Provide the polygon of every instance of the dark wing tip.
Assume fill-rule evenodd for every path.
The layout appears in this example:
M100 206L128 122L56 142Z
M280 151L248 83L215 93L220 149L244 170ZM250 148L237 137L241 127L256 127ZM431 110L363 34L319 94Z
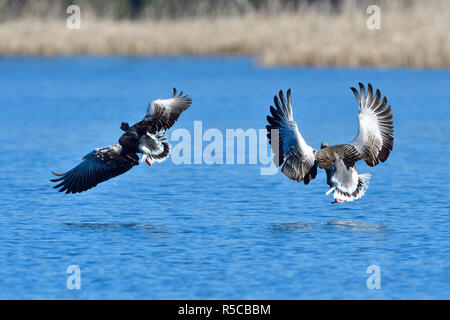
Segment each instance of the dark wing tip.
M281 110L281 107L279 98L276 94L274 97L274 101L275 107L279 110Z
M361 96L365 98L366 94L365 85L363 83L359 82L359 86L361 94Z
M190 98L187 95L183 96L184 92L182 91L181 90L179 94L176 88L173 88L173 94L172 98L178 97L182 97L188 99Z
M287 114L287 109L288 103L286 101L285 96L283 90L280 90L279 95L283 108L283 113Z
M351 87L350 89L351 89L353 93L358 104L358 108L361 109L361 100L360 95L358 91L355 87Z
M292 101L291 92L291 88L290 87L287 91L287 99L288 105L290 105L291 107Z

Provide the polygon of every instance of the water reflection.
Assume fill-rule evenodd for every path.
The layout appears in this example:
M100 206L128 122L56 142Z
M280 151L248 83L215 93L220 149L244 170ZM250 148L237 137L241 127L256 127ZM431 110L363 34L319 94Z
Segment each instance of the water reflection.
M100 231L114 231L133 230L141 232L149 232L157 234L168 233L167 227L163 225L140 224L134 223L92 223L84 222L78 223L66 222L62 224L72 229L86 229Z
M276 223L271 225L270 228L272 231L279 232L294 232L298 231L307 232L318 230L322 227L326 228L328 231L331 228L352 230L357 231L361 231L378 232L386 230L387 226L380 224L372 225L357 221L330 221L323 224L315 224L298 222L290 223Z
M348 229L358 231L366 231L377 232L381 231L386 230L387 227L381 224L377 225L371 225L367 224L357 221L331 221L326 223L326 225L330 227Z
M309 224L300 222L297 222L293 223L285 223L273 224L272 223L271 228L273 231L282 232L304 231L306 231L304 232L310 231L314 228L313 224Z

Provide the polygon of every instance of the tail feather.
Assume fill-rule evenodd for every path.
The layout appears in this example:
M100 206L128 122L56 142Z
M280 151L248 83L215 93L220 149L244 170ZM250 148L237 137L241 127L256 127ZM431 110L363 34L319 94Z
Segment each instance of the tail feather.
M360 174L362 175L358 175L358 184L356 190L351 194L342 191L338 189L335 189L333 194L335 198L342 201L346 201L351 202L358 199L362 198L367 190L369 186L371 175L369 174Z
M158 162L162 162L166 160L171 152L171 146L167 138L164 133L157 133L156 135L148 134L146 136L142 137L140 143L139 148L143 154L142 161Z

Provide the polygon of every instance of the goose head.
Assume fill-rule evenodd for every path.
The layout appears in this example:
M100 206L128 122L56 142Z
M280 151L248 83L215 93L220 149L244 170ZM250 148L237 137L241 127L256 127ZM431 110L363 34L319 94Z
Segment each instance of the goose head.
M128 123L126 122L122 122L120 129L125 132L129 130L130 128Z

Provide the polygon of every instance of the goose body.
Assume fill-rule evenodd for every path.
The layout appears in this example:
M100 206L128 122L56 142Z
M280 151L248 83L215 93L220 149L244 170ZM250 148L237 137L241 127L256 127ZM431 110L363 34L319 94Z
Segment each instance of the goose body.
M63 174L52 173L58 177L50 181L58 183L54 188L59 189L59 192L72 193L81 193L95 187L99 184L117 176L125 173L135 166L139 165L139 158L138 154L142 154L142 161L151 166L153 162L161 162L167 159L171 151L171 146L165 134L166 130L172 127L182 113L190 107L192 100L187 96L183 96L183 93L178 94L175 88L172 97L164 100L159 99L150 103L146 114L143 120L130 127L125 121L121 125L121 130L124 132L117 143L108 147L95 149L90 153L81 159L83 160L78 166Z
M297 124L293 118L291 90L287 90L287 101L282 91L274 99L275 107L270 107L271 115L267 117L269 124L267 128L269 142L275 155L274 161L277 167L282 167L282 172L289 178L298 182L302 182L306 185L316 178L318 168L325 170L327 175L327 183L331 188L326 195L333 193L335 200L339 203L360 199L366 192L370 179L370 174L359 175L356 169L356 162L362 160L372 167L387 160L393 148L393 116L391 112L391 106L386 107L387 103L386 96L382 100L379 89L374 94L372 84L368 84L367 93L364 85L359 83L359 92L355 88L351 88L356 98L360 114L358 115L359 127L358 135L351 143L331 146L323 142L320 150L316 150L309 146L301 135Z

